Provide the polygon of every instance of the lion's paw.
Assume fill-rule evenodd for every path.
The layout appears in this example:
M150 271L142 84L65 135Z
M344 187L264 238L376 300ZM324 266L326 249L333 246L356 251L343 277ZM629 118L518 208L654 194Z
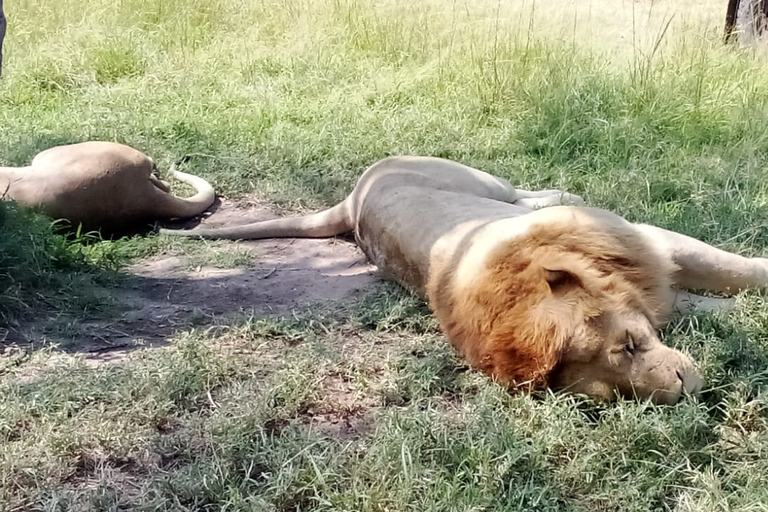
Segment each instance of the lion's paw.
M512 203L534 210L550 206L567 205L584 205L584 200L580 196L570 193L558 191L552 194L540 197L535 197L521 198Z

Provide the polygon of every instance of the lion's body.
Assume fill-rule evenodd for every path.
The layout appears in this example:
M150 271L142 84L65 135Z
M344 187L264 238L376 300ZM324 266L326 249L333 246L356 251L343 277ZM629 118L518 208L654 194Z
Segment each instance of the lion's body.
M153 176L154 164L149 157L131 147L109 142L87 142L48 149L35 156L28 168L0 168L0 197L12 200L26 206L36 207L51 218L68 220L75 226L80 224L90 229L121 229L140 221L161 218L182 218L200 214L215 200L213 188L203 179L176 171L175 177L195 187L198 193L188 200L171 195L167 186Z
M676 401L683 392L697 393L703 383L690 358L661 344L655 331L675 309L683 310L692 305L713 308L727 306L727 302L695 296L681 289L693 285L719 292L733 292L747 287L768 285L768 265L765 259L750 259L720 251L694 239L649 226L633 224L606 210L576 206L556 206L563 202L578 203L581 198L557 191L528 192L514 189L508 182L460 164L436 158L394 157L376 163L363 174L351 194L341 204L318 214L229 228L170 233L217 238L264 238L284 236L330 236L353 230L358 245L381 270L426 297L448 339L473 366L514 387L548 384L607 398L617 392L667 402Z

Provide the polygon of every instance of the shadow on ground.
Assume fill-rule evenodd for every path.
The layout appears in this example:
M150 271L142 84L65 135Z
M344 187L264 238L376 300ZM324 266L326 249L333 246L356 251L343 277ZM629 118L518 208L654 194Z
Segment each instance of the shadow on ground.
M105 290L117 303L114 314L107 318L66 318L54 311L46 318L38 318L10 330L0 346L26 345L35 348L52 344L69 353L82 353L95 363L118 360L136 348L164 345L170 335L190 328L223 327L244 315L283 316L317 306L332 311L335 306L353 304L369 292L379 280L375 267L367 262L365 255L349 239L334 238L330 239L280 239L236 242L225 250L247 251L250 261L246 266L235 268L218 268L210 266L193 266L186 256L163 255L140 261L124 270L129 277L114 288ZM276 217L268 207L254 203L244 206L225 201L219 207L213 223L204 218L202 224L210 226L251 222Z

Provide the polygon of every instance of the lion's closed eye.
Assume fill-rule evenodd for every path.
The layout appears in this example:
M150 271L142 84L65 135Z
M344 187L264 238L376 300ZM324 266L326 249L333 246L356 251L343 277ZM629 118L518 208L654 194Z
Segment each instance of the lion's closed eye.
M626 343L624 348L630 355L634 355L636 350L635 340L631 334L627 333Z
M635 354L637 347L634 337L628 331L625 336L621 341L611 352L616 354L625 353L631 357Z

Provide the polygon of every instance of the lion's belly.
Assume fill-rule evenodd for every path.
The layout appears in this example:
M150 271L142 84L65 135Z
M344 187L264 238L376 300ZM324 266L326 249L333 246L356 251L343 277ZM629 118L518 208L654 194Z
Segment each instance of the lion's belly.
M473 245L473 239L483 228L500 220L516 218L529 213L528 209L506 203L460 194L417 187L393 187L384 193L369 194L361 206L355 230L358 245L381 270L402 284L424 295L431 275L457 263L466 249Z

